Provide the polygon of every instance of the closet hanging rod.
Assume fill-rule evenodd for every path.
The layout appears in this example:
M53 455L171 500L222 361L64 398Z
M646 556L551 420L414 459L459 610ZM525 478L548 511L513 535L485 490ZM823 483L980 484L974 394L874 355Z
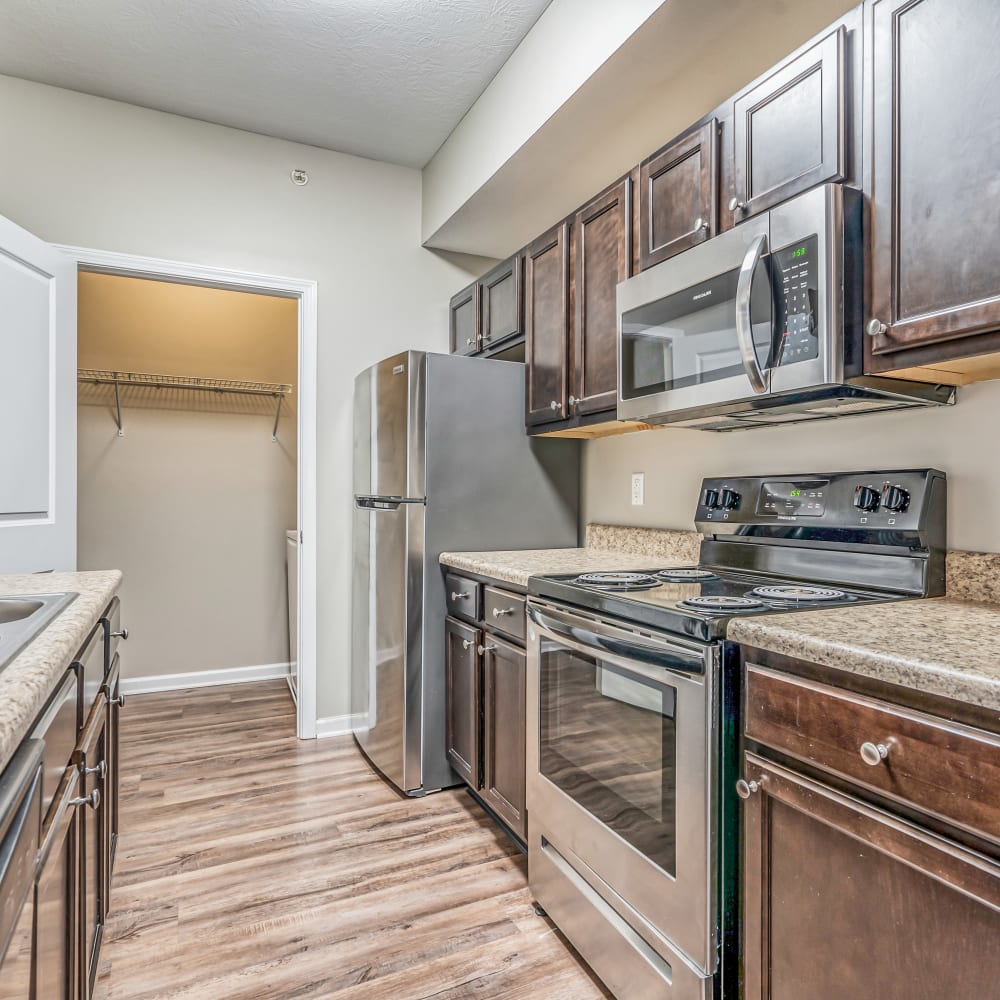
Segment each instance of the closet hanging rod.
M288 384L253 381L179 376L107 370L78 369L78 381L94 384L113 385L115 390L115 417L119 437L124 436L121 408L120 388L128 386L150 388L206 391L221 394L231 394L269 396L277 400L274 425L272 432L272 441L277 441L277 430L283 399L292 393L293 387Z

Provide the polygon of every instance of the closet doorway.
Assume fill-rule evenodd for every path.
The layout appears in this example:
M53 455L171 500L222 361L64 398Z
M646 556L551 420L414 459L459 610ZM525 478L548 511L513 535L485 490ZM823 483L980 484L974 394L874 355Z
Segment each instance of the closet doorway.
M72 251L78 259L78 566L82 570L113 566L124 571L122 598L132 632L122 689L134 692L182 689L284 676L297 702L298 736L315 736L315 613L314 490L315 364L315 284L120 257L112 264L96 252Z

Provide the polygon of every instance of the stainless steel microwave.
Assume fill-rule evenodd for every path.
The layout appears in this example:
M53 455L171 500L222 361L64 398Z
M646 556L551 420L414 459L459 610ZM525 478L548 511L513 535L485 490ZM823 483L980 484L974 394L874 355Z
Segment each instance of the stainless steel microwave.
M953 387L863 375L863 278L862 197L858 191L835 184L817 187L621 283L617 287L618 343L618 419L718 430L732 430L834 416L855 412L954 402Z

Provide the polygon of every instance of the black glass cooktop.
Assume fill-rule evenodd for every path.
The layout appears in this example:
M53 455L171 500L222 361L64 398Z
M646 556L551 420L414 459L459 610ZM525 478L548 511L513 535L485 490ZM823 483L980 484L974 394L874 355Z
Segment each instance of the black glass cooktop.
M531 577L528 594L593 611L601 615L705 640L724 638L728 622L732 617L847 606L859 603L894 600L901 595L774 577L769 575L737 572L715 567L654 567L643 571Z

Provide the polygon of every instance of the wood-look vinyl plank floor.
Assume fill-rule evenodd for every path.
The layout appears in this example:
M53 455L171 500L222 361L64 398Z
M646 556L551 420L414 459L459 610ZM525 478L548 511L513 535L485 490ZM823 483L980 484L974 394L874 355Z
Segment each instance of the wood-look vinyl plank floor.
M525 859L467 793L454 789L416 800L403 797L371 770L350 737L313 741L296 740L293 704L283 681L133 697L123 715L121 832L97 992L98 1000L298 1000L329 997L339 1000L599 1000L608 996L547 919L535 915L527 886Z

